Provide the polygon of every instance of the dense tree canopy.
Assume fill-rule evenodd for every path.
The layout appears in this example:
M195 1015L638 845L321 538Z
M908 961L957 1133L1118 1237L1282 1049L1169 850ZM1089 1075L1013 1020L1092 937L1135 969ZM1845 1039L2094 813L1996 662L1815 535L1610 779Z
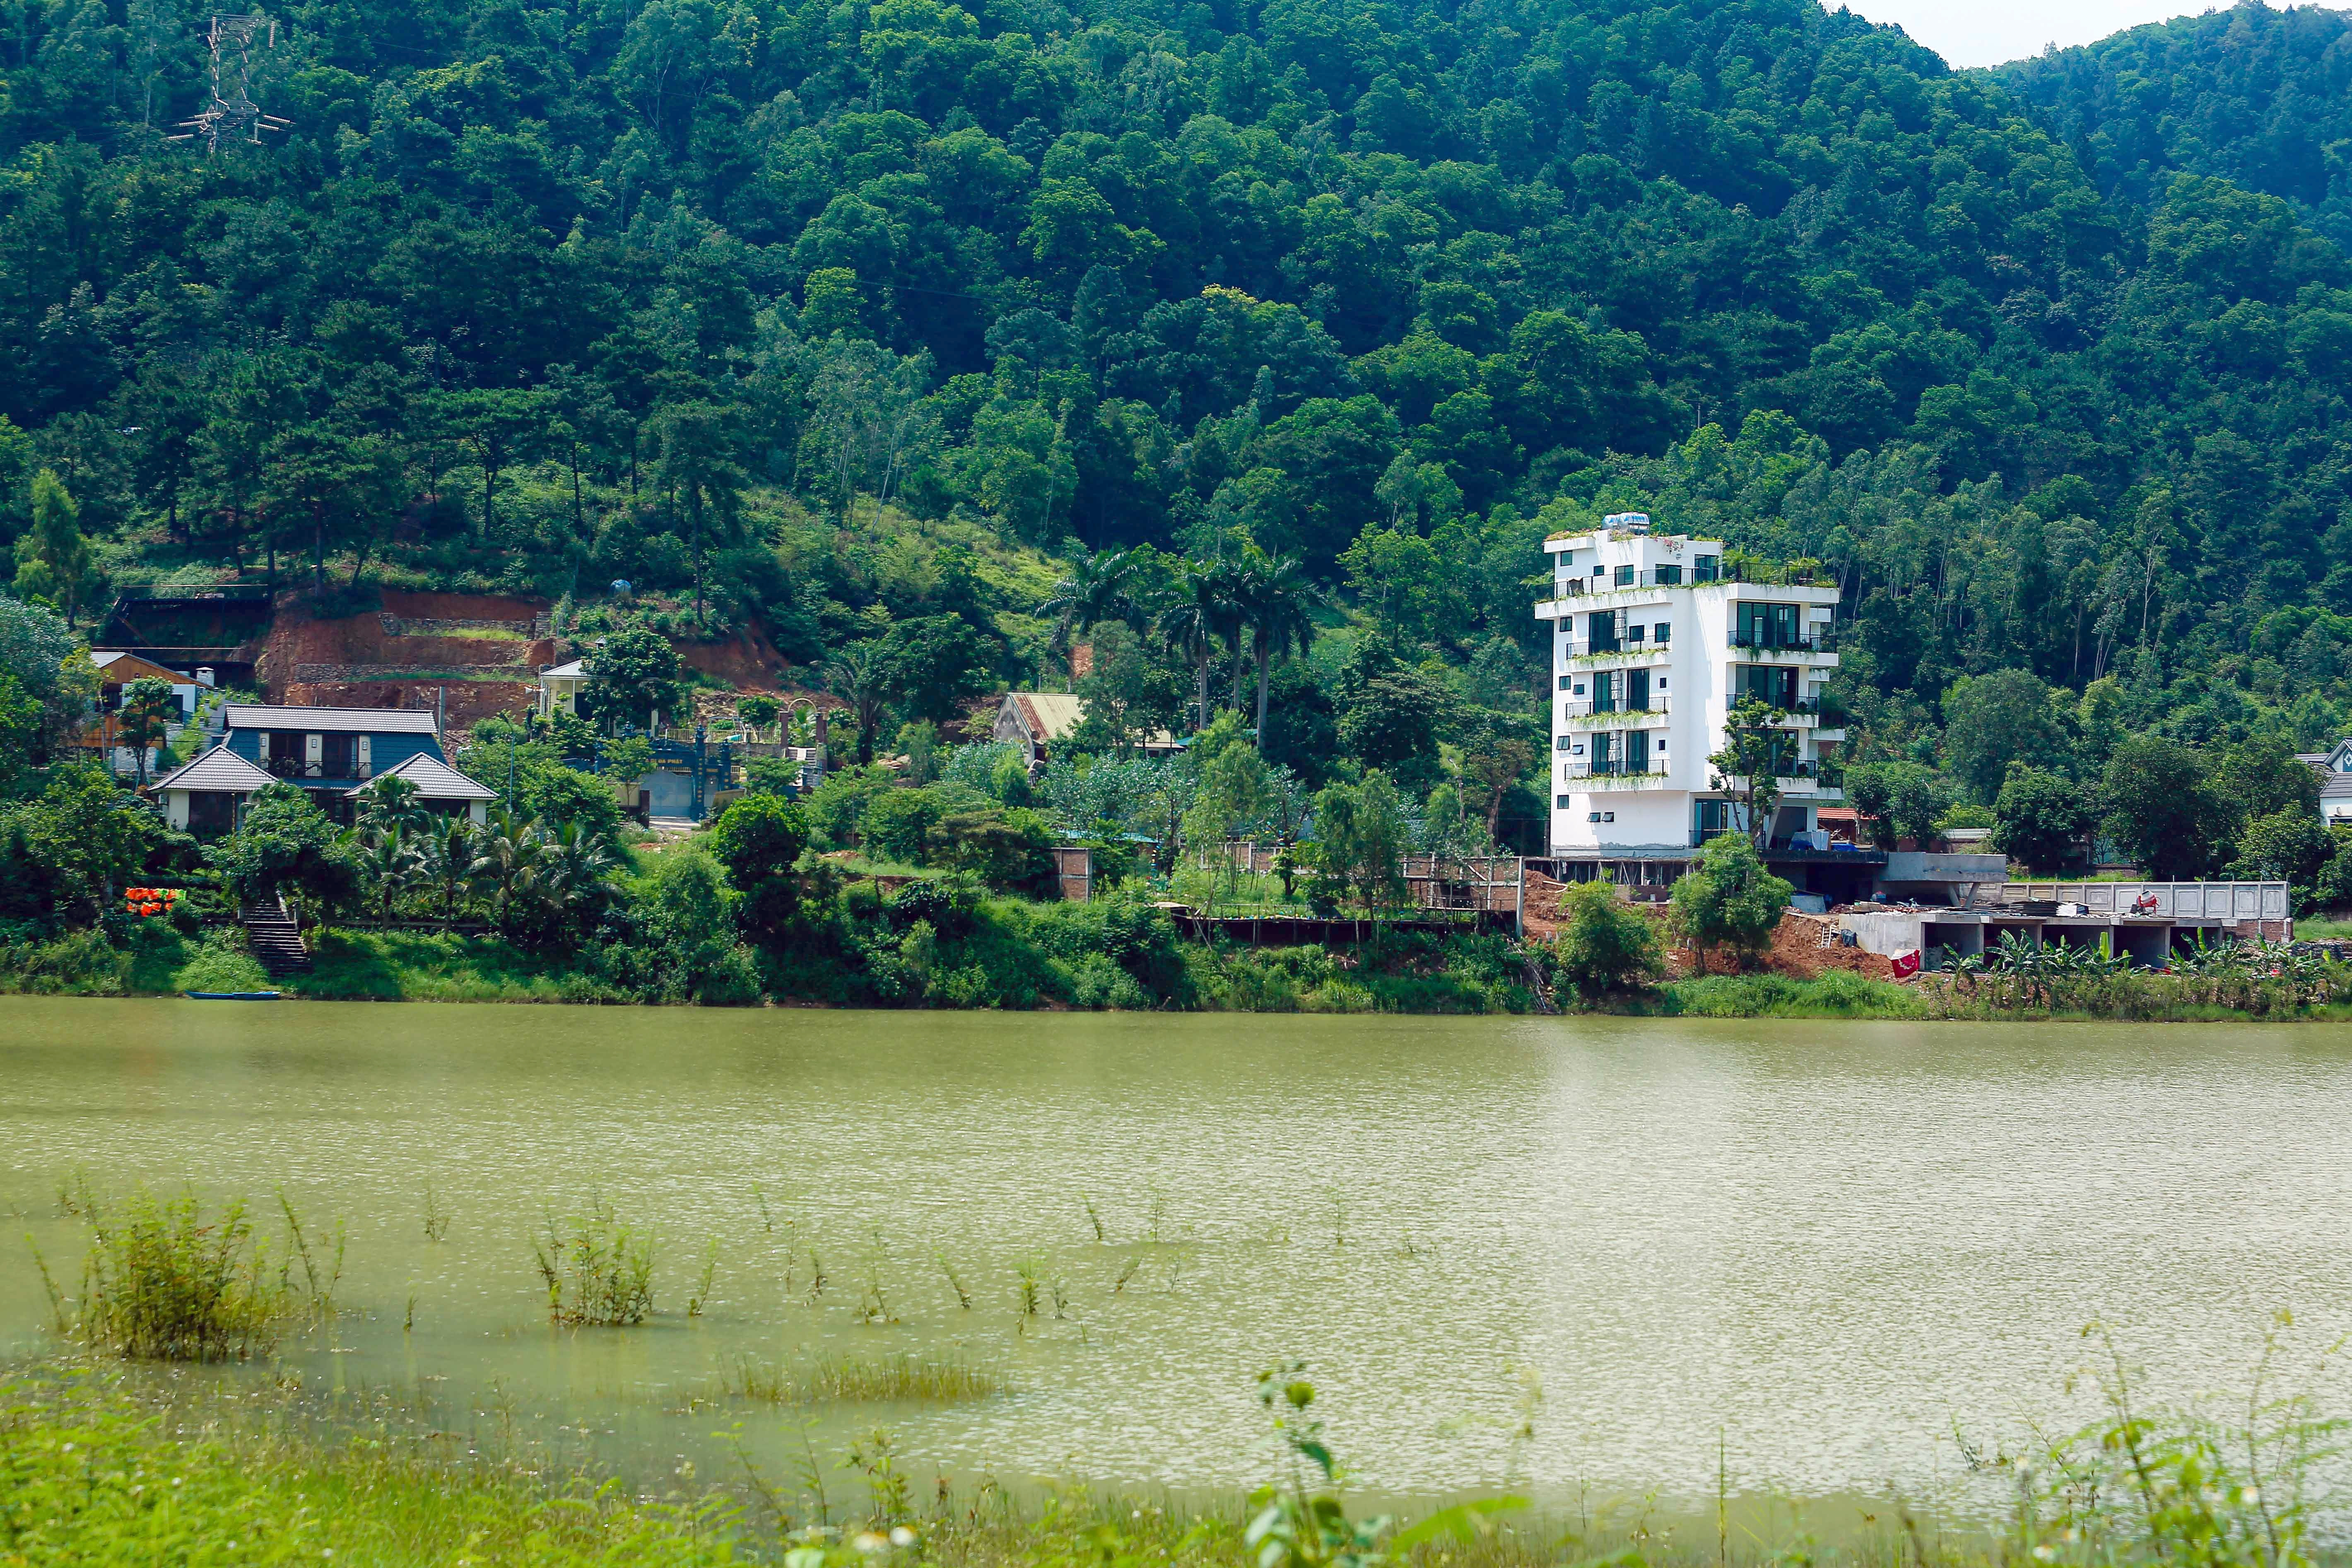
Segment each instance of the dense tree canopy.
M2339 247L2343 18L2242 6L1993 72L1956 73L1899 32L1802 0L1595 5L1574 0L1270 0L1266 3L699 0L560 7L518 0L302 0L254 57L256 97L291 128L219 148L166 138L209 90L192 10L25 5L0 44L0 526L17 590L78 617L107 581L255 567L320 592L395 570L415 584L668 605L703 627L759 620L794 665L829 666L867 752L887 719L949 722L963 702L1039 669L1068 595L1018 598L971 546L1069 556L1148 544L1094 677L1120 745L1173 716L1264 684L1268 760L1382 771L1417 800L1447 774L1487 807L1537 699L1523 659L1542 534L1630 507L1838 583L1852 754L1935 770L1990 807L2013 764L2094 780L2124 733L2315 745L2344 724L2352 621L2352 269ZM1290 561L1301 583L1342 587L1350 638L1182 619L1185 593L1223 615L1230 575Z

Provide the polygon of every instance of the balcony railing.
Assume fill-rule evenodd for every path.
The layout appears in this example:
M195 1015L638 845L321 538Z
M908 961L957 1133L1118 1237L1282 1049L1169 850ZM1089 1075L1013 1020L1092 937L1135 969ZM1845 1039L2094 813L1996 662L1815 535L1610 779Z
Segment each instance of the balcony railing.
M1815 782L1828 787L1842 787L1843 769L1834 763L1814 760L1800 760L1776 768L1773 774L1774 779L1785 782ZM1743 777L1732 777L1724 781L1728 787L1745 788L1748 781Z
M1818 719L1825 710L1820 699L1810 699L1786 703L1774 702L1769 696L1754 692L1742 692L1736 689L1727 694L1727 704L1733 707L1751 698L1764 702L1772 709L1777 717L1791 719Z
M1573 723L1604 722L1614 721L1639 725L1641 721L1668 715L1670 694L1652 693L1645 707L1631 707L1621 701L1603 707L1588 699L1571 699L1563 704L1563 721Z
M1605 576L1575 575L1555 579L1555 598L1565 598L1614 592L1629 593L1655 588L1684 588L1706 585L1724 579L1710 579L1705 582L1693 582L1687 568L1668 563L1638 573L1632 582L1618 582L1613 569Z
M325 763L309 761L305 759L272 757L262 763L263 769L274 777L286 781L351 778L364 781L372 777L373 769L354 763L339 770L330 770Z
M1745 630L1734 626L1728 636L1728 646L1733 648L1768 651L1814 652L1825 651L1826 637L1821 633L1790 633L1765 630Z
M1647 763L1637 766L1614 759L1597 763L1588 760L1565 762L1559 764L1559 777L1564 780L1581 778L1642 778L1664 777L1667 769L1662 760L1654 759Z
M1664 640L1622 641L1615 647L1592 647L1588 640L1572 644L1569 651L1570 658L1585 658L1613 655L1661 655L1671 651L1671 638Z

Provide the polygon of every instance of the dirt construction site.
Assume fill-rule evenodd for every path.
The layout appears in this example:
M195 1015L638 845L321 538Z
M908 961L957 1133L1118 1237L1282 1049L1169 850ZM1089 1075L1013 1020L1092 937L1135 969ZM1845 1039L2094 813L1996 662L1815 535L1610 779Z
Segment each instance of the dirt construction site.
M1813 979L1831 970L1845 970L1873 980L1895 980L1891 958L1837 944L1835 921L1791 910L1783 911L1769 945L1750 967L1750 972L1769 972L1798 979ZM1526 873L1523 928L1528 940L1549 941L1561 924L1559 901L1566 886L1530 868ZM1638 900L1629 906L1654 921L1671 977L1683 978L1700 973L1696 955L1689 949L1676 944L1666 922L1665 905Z

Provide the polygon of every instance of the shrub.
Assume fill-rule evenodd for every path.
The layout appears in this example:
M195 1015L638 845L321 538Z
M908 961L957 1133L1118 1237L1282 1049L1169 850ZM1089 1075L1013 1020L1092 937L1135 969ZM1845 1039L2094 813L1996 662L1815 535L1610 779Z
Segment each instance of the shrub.
M935 792L928 789L893 789L875 795L866 805L859 831L862 841L871 858L908 865L923 863L928 833L942 813Z
M975 889L962 881L945 879L927 879L910 882L891 895L885 907L892 924L905 931L919 922L927 922L939 936L950 940L961 938L973 929L977 902Z
M1044 816L1031 809L956 811L940 819L928 832L928 845L934 861L973 874L993 889L1037 895L1051 890L1054 884L1053 834Z
M771 942L782 935L798 906L799 889L793 869L808 839L807 823L798 807L772 795L752 795L736 801L722 814L712 833L709 847L743 899L737 914L744 928Z
M132 961L131 956L114 948L98 929L72 931L45 942L31 935L21 941L0 943L0 990L38 994L120 994L125 987Z
M158 1202L142 1189L124 1200L117 1210L83 1191L76 1201L89 1233L79 1316L70 1326L86 1342L128 1359L209 1361L268 1351L275 1342L275 1324L288 1310L289 1294L284 1281L269 1279L266 1258L241 1203L231 1203L215 1216L205 1217L193 1192Z
M213 851L225 881L243 905L266 904L285 889L310 901L320 913L354 895L359 875L352 856L331 824L304 791L289 784L274 783L255 792L236 833Z
M1742 958L1759 952L1768 942L1793 890L1790 882L1770 874L1753 847L1743 835L1727 834L1709 841L1694 868L1674 885L1671 895L1674 926L1704 959L1712 950L1727 947Z
M269 988L269 977L248 950L241 929L218 927L210 932L187 963L172 978L172 987L180 991L229 993L259 991Z
M551 1320L566 1326L628 1326L641 1322L653 1312L651 1281L655 1252L652 1237L622 1223L611 1205L599 1198L592 1200L587 1216L573 1221L568 1231L550 1214L544 1236L532 1241L534 1260L546 1288Z
M1572 884L1561 896L1562 924L1554 940L1552 954L1555 980L1570 986L1588 1001L1611 994L1643 988L1656 977L1664 966L1651 920L1628 906L1606 880Z

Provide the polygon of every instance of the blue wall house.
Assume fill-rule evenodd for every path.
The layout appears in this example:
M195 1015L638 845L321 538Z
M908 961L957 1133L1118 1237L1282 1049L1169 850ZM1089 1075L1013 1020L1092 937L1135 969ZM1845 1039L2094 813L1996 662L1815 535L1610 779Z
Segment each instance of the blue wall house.
M397 774L418 785L418 803L430 810L482 819L485 804L497 794L448 766L433 713L400 710L228 704L222 709L225 731L219 744L156 785L169 821L201 836L232 830L245 799L265 782L285 782L304 789L329 816L349 821L359 793L379 777Z

